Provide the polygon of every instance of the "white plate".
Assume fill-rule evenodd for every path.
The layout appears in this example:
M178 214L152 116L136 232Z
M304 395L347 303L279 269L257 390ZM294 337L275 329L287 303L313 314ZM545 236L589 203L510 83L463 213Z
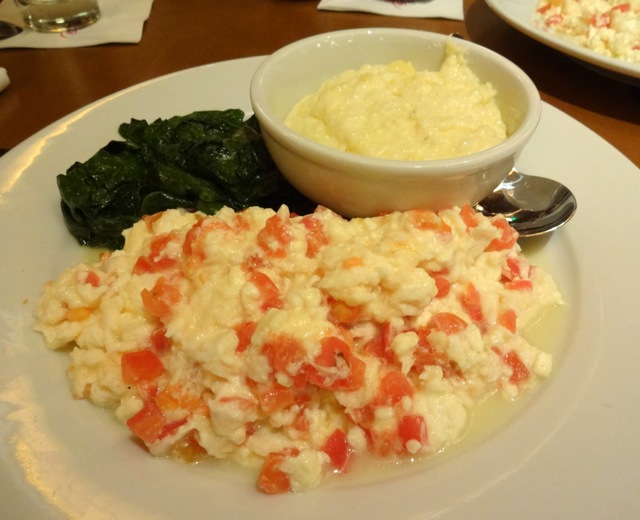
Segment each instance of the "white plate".
M133 441L109 413L71 398L66 376L67 354L47 351L39 335L32 331L34 307L43 283L85 256L62 224L55 178L76 160L85 160L116 134L117 126L133 117L151 120L198 110L239 107L249 111L248 84L261 58L249 58L187 70L148 82L103 99L49 126L0 159L0 348L0 518L40 519L73 518L189 519L220 518L252 519L264 516L281 519L320 518L380 519L455 518L556 518L571 519L630 518L639 513L640 407L637 403L640 361L637 291L640 286L636 216L640 200L640 176L636 167L601 138L551 106L545 104L540 126L518 164L524 171L554 177L567 183L578 197L579 211L573 220L544 243L543 256L570 303L570 317L553 375L524 406L510 425L446 458L415 467L401 475L365 483L349 481L300 495L268 496L259 494L248 479L211 464L189 466L152 458Z
M490 8L508 23L523 33L538 41L596 68L600 72L608 73L614 77L633 84L640 84L640 66L606 56L563 39L536 26L533 22L534 14L538 4L538 0L485 0Z

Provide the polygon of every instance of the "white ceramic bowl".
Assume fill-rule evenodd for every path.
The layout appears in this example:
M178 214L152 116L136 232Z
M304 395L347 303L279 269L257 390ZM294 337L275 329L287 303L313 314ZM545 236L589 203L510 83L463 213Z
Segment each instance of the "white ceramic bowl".
M389 211L422 208L437 210L455 205L474 204L492 192L510 171L516 158L534 131L540 118L541 102L538 90L525 73L511 62L490 50L465 40L455 39L455 44L466 50L465 57L469 66L482 82L490 82L496 90L496 100L507 126L508 138L492 148L462 157L428 161L402 161L373 158L333 149L310 140L285 126L283 120L294 105L304 96L316 91L323 81L349 69L357 69L366 64L386 64L399 59L410 61L419 70L439 70L450 36L415 30L384 28L337 31L314 36L289 44L265 59L252 78L250 93L252 106L261 126L266 145L280 171L297 189L315 202L346 216L370 216Z

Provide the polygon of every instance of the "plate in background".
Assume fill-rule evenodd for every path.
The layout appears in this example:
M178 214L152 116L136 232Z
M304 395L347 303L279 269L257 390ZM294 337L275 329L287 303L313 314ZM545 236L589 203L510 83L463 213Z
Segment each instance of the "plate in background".
M539 27L533 21L535 11L539 0L485 0L490 8L505 21L521 32L538 41L567 55L577 59L594 70L622 81L640 86L640 66L618 59L606 56L571 42Z

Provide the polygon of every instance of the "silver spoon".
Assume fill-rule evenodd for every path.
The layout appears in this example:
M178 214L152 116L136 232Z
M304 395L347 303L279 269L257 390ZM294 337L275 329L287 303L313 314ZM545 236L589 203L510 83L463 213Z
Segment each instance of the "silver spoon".
M0 21L0 40L8 38L16 35L22 32L22 28L16 25L9 22L4 21Z
M517 230L521 237L537 236L554 230L561 226L571 219L577 210L577 203L576 199L569 189L556 181L547 178L525 175L514 169L490 195L475 205L475 209L488 216L503 214L512 226Z

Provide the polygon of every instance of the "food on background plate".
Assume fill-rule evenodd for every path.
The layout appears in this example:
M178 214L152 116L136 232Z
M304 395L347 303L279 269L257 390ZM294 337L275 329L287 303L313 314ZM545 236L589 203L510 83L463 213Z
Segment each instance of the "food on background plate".
M536 23L554 34L583 47L606 56L622 60L640 66L640 0L540 0L534 18Z
M231 459L258 472L258 487L267 494L307 490L318 486L327 474L347 472L357 456L383 460L401 460L428 457L458 442L476 405L495 392L510 400L526 392L552 371L552 357L524 339L522 332L545 311L563 302L551 276L522 257L516 234L503 217L486 218L468 206L436 212L421 210L391 213L378 217L347 220L320 206L312 215L296 216L284 205L277 210L252 207L238 212L225 206L213 216L173 209L147 216L126 231L124 249L104 254L97 263L75 265L47 285L38 307L38 326L49 349L69 349L72 394L109 409L155 454L191 461L203 458Z
M495 100L496 92L490 83L482 83L467 65L463 50L449 43L439 71L417 71L410 62L401 60L386 64L365 65L357 70L348 70L324 82L318 91L301 99L285 118L285 124L308 138L333 148L366 156L398 160L433 160L463 156L489 148L505 140L507 136L506 126Z

